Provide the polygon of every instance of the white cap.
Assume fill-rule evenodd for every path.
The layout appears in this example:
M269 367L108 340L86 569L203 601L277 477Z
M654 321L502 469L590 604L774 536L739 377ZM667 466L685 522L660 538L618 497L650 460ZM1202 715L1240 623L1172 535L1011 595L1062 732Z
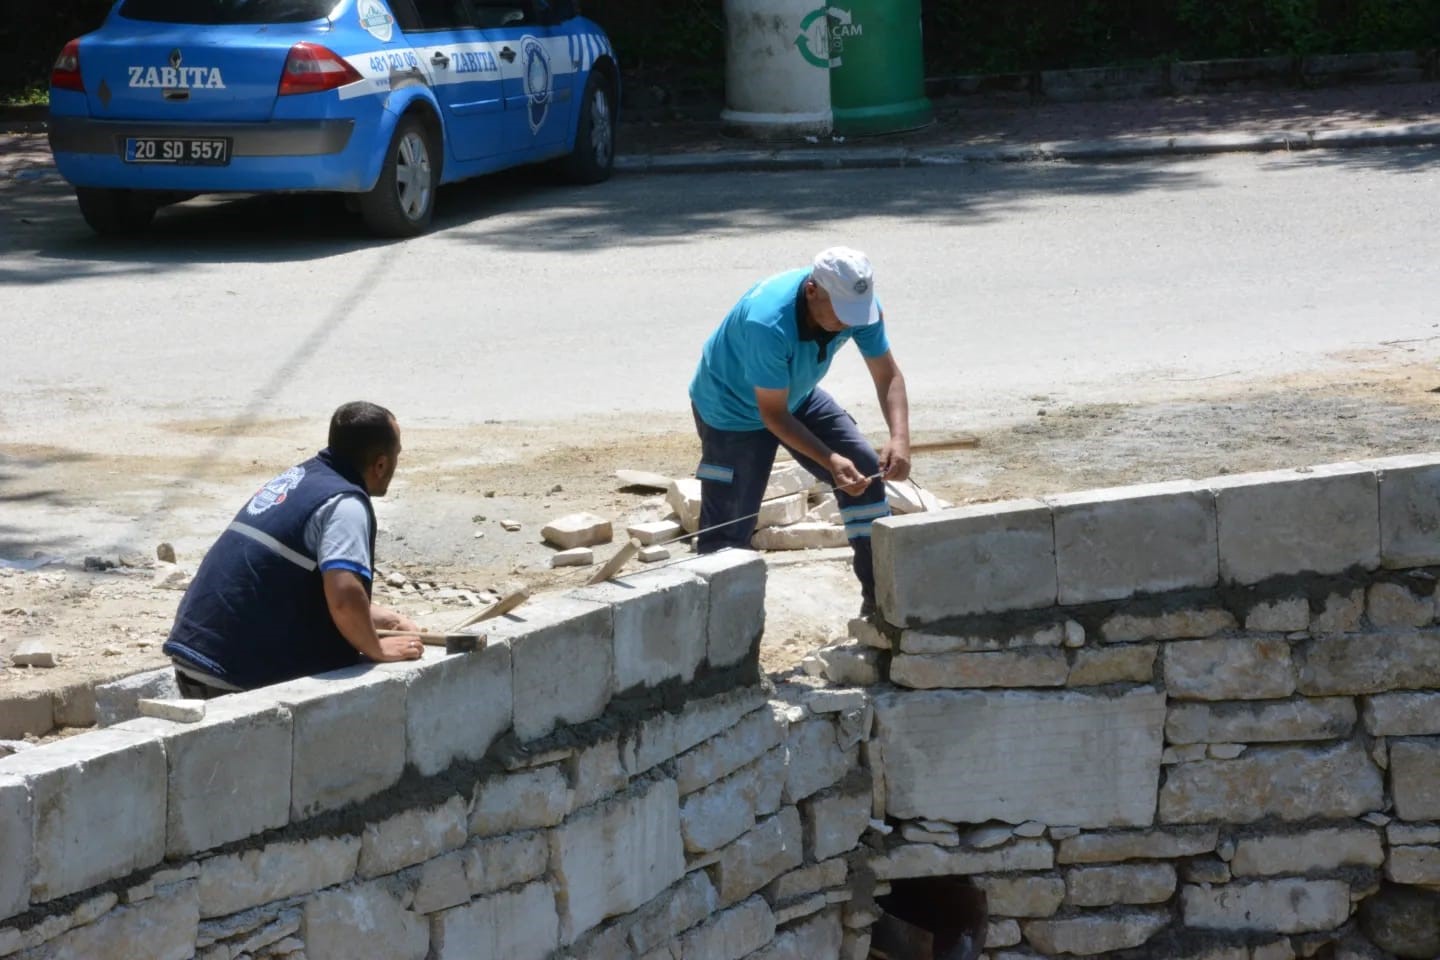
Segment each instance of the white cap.
M878 305L875 301L873 268L865 254L847 247L833 247L820 252L813 261L812 278L829 295L833 307L840 321L848 327L862 327L877 323L880 318Z

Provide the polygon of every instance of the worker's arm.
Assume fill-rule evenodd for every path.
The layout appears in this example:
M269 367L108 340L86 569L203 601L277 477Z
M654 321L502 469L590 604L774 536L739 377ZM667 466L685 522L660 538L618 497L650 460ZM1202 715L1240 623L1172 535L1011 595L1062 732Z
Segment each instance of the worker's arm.
M372 615L371 600L360 577L351 571L337 568L324 571L322 575L327 606L337 629L356 650L372 661L383 662L417 659L423 654L423 643L415 636L379 638Z
M865 359L875 385L879 402L889 430L889 439L880 452L880 466L887 479L902 481L908 478L911 470L908 403L908 398L905 381L892 352L888 351L879 357Z
M855 496L863 492L869 481L848 458L831 450L791 413L788 407L788 389L768 389L756 387L755 394L762 421L768 430L784 444L802 453L829 470L835 485Z

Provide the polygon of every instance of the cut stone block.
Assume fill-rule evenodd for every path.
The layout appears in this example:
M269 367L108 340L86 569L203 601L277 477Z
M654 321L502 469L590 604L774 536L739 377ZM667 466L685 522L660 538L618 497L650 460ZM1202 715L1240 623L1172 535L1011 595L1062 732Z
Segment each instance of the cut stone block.
M992 919L987 922L987 929L985 943L987 947L992 948L1015 946L1021 943L1022 935L1018 921L1007 919ZM867 960L864 956L860 960Z
M1308 696L1377 694L1399 689L1420 689L1440 687L1440 631L1429 630L1376 636L1324 636L1296 646L1299 671L1298 691Z
M682 956L702 957L708 960L740 960L767 945L774 938L777 919L764 899L752 897L711 917L698 927L681 938L679 945Z
M845 882L848 874L847 862L841 857L795 869L779 877L766 887L766 896L773 904L812 895L830 888L838 887Z
M799 493L762 503L756 522L759 528L787 526L803 521L808 508L808 500L804 494Z
M900 627L918 626L964 615L1046 607L1056 603L1058 591L1054 554L1054 528L1050 509L1038 500L1022 500L904 517L891 517L876 521L873 528L877 597L880 609L889 622Z
M1355 702L1348 697L1311 699L1297 698L1288 700L1206 704L1198 703L1177 703L1171 706L1166 723L1166 738L1171 744L1281 742L1341 739L1348 737L1356 724Z
M938 654L1020 650L1039 647L1060 647L1066 644L1067 623L1051 622L1016 630L1007 630L997 633L958 631L950 632L938 629L908 629L900 632L899 651L906 654ZM889 649L888 641L883 644L870 642L866 645Z
M1233 931L1258 931L1293 934L1334 930L1347 922L1350 910L1350 892L1347 883L1334 880L1285 879L1248 883L1233 883L1215 887L1185 886L1182 891L1182 908L1186 927Z
M542 831L537 830L491 838L473 840L459 853L472 896L478 896L491 893L539 878L546 872L549 858L549 845L547 835Z
M623 583L603 583L574 591L572 597L611 606L613 623L613 690L618 693L642 687L654 687L671 680L690 683L706 656L706 626L708 593L705 582L682 569L672 568L628 576Z
M789 758L784 791L785 803L794 803L838 782L851 770L855 768L858 758L858 751L854 746L844 750L840 747L835 727L828 719L812 719L790 725L786 743Z
M787 526L759 528L752 536L751 545L755 550L776 551L815 549L829 549L847 546L848 540L844 528L827 523L802 520Z
M671 509L678 517L685 532L692 533L698 532L701 507L701 480L690 478L681 478L670 481L667 493L667 502Z
M671 556L670 551L667 547L657 546L649 546L641 549L637 555L638 559L642 562L647 563L653 563L669 560Z
M1057 860L1063 864L1080 864L1118 862L1139 859L1170 860L1196 856L1213 852L1218 844L1218 830L1214 827L1198 827L1137 831L1118 831L1084 834L1063 838Z
M1409 821L1420 821L1440 819L1440 738L1429 738L1422 740L1392 742L1390 748L1390 773L1396 812L1400 818Z
M813 502L813 506L807 511L806 521L836 525L843 525L843 517L840 511L837 499L834 494L826 494Z
M39 639L30 639L19 642L12 653L11 658L13 664L18 667L45 668L52 668L56 666L56 658L53 650L47 641Z
M297 821L324 811L338 809L381 792L398 782L406 763L407 687L403 677L362 665L268 687L243 695L280 704L293 716L293 770L289 816Z
M155 738L163 744L167 767L166 834L166 857L182 858L288 824L291 818L292 718L289 711L261 693L236 694L209 701L203 722L179 723L149 717L131 721L113 728Z
M579 749L565 762L567 778L574 786L573 809L579 809L619 793L628 785L629 776L620 752L620 742L617 737L598 741L588 746Z
M1382 562L1385 567L1394 569L1440 565L1440 456L1425 454L1381 459L1368 462L1378 473L1380 531Z
M94 687L91 682L81 682L67 685L53 692L54 722L57 727L91 727L96 725L97 720Z
M1418 736L1440 734L1440 692L1396 692L1367 697L1363 702L1363 713L1365 728L1373 736Z
M714 783L751 763L783 742L786 734L786 727L769 708L764 708L748 714L729 730L681 755L676 762L676 774L679 792L683 796Z
M1367 615L1372 625L1379 629L1416 628L1430 625L1435 619L1436 608L1433 596L1419 596L1401 584L1380 582L1371 584L1367 590Z
M548 543L562 550L567 550L609 543L614 539L611 521L594 514L582 512L557 518L542 528L542 537Z
M764 499L776 498L808 491L819 482L802 466L797 463L776 464L772 469L764 495Z
M1289 643L1282 638L1248 637L1166 643L1163 655L1163 667L1166 686L1170 696L1179 699L1226 700L1287 698L1295 691L1296 681Z
M1038 648L1029 650L925 655L897 655L892 658L890 680L897 685L914 689L1064 686L1069 673L1069 666L1064 650L1059 648Z
M1385 875L1392 881L1396 883L1434 887L1440 884L1440 847L1400 846L1391 848L1390 854L1385 863Z
M341 836L272 844L259 849L210 857L201 861L199 878L200 912L203 918L229 916L262 904L304 895L351 880L355 875L362 842L358 836Z
M470 883L467 877L462 854L457 852L423 863L418 867L414 899L411 906L415 912L423 914L434 913L467 903L471 897Z
M1065 901L1068 905L1082 907L1103 907L1119 904L1156 904L1168 901L1176 889L1178 880L1174 866L1167 863L1142 864L1075 868L1067 872L1065 880Z
M559 551L551 556L551 568L582 566L589 566L594 564L594 550L588 546Z
M665 541L671 541L681 536L685 531L683 526L677 521L667 519L634 524L627 527L627 537L638 541L644 547L649 547Z
M820 648L803 659L800 666L810 676L822 676L832 683L847 686L869 686L880 682L880 659L879 650L856 642L848 642Z
M73 928L21 955L16 960L131 960L142 957L148 960L190 960L195 954L195 944L199 927L195 884L176 884L163 894L155 896L135 905L115 908L90 922Z
M886 854L872 857L870 865L880 880L941 876L1051 870L1055 865L1055 850L1049 842L1042 840L1018 840L1012 843L987 850L948 848L926 844L907 844L894 848Z
M1335 575L1355 565L1374 570L1380 561L1380 527L1378 482L1374 471L1360 464L1333 464L1297 470L1286 470L1218 478L1206 482L1215 492L1217 505L1221 580L1245 584L1256 583L1274 576L1304 573Z
M975 876L972 881L986 896L987 915L991 917L1030 918L1052 917L1059 909L1065 897L1066 884L1059 876L1033 875L1019 875L1008 877Z
M1083 648L1075 651L1074 658L1067 680L1067 685L1074 687L1126 682L1133 683L1151 683L1154 678L1158 646L1154 644L1127 644L1100 648Z
M721 848L754 827L757 817L756 811L759 789L758 766L751 765L683 798L681 802L680 821L685 848L688 853L704 853Z
M0 775L0 863L7 865L0 872L0 921L26 910L29 903L30 885L34 867L34 820L30 792L23 780Z
M801 819L795 807L785 807L779 814L762 821L753 829L720 851L713 875L722 904L731 904L744 899L803 862Z
M1440 844L1440 824L1407 824L1399 822L1391 822L1385 826L1387 843L1391 846L1420 845L1433 845Z
M1157 910L1115 911L1087 914L1067 919L1033 920L1022 924L1025 940L1044 954L1074 954L1090 956L1139 947L1171 923L1169 912Z
M495 776L480 782L470 813L469 833L480 836L491 836L514 831L557 826L572 809L573 792L559 766L549 766L536 769Z
M802 803L801 808L804 831L805 849L810 860L823 861L853 851L869 823L871 810L871 787L869 777L858 771L839 786L820 792Z
M1215 496L1205 487L1185 480L1069 494L1046 498L1054 516L1056 560L1060 603L1068 605L1123 599L1138 593L1155 593L1212 586L1219 580Z
M685 874L685 862L679 822L679 799L675 781L666 779L633 788L630 793L575 814L551 833L551 873L567 893L559 905L561 942L567 945L607 918L639 908Z
M883 693L875 698L876 736L884 756L887 813L901 819L927 818L962 823L982 823L991 819L1016 824L1029 820L1085 827L1151 824L1155 813L1154 798L1159 779L1165 695L1141 690L1109 698L1076 692L987 692L944 691ZM1055 789L1057 771L1063 771L1064 790Z
M513 663L513 728L521 742L545 736L561 725L581 723L597 718L604 711L613 692L615 658L612 610L607 606L569 597L546 597L544 602L524 605L514 614L488 621L491 642L507 641ZM464 696L476 697L474 689L462 692Z
M180 695L174 669L170 666L137 674L107 683L95 685L97 725L105 727L140 717L138 701L142 699L179 699Z
M42 903L157 864L164 857L166 832L166 760L161 742L152 736L132 731L102 730L44 745L0 760L0 774L24 783L33 801L35 865L30 892L31 903Z
M726 667L742 662L753 653L764 629L766 582L766 568L763 558L750 551L726 550L693 559L676 566L705 582L708 588L706 615L707 659L711 667Z
M411 808L381 821L367 823L361 837L361 850L357 868L357 877L370 878L391 874L458 849L465 844L467 837L466 821L467 817L466 805L458 795L441 804Z
M1269 817L1292 822L1313 819L1344 819L1383 809L1383 792L1380 772L1362 746L1350 743L1321 748L1279 747L1254 747L1235 760L1208 760L1171 767L1159 797L1159 819L1171 823L1229 822L1248 823Z
M638 955L647 956L653 951L666 949L682 932L695 926L716 913L719 908L718 895L705 870L697 870L690 873L663 896L652 902L640 911L637 921L628 934L628 942Z
M1350 590L1344 590L1332 593L1325 599L1322 611L1311 616L1310 632L1317 636L1329 634L1350 633L1359 631L1365 610L1365 591L1361 588L1357 587Z
M23 741L26 736L43 736L55 729L54 702L50 693L43 690L9 693L0 700L0 738Z
M142 699L136 703L141 716L170 721L176 723L194 723L205 719L207 700L164 700Z
M885 483L887 502L895 515L905 515L940 511L949 507L948 503L929 491L907 482L897 483L887 480Z
M759 687L746 686L704 699L690 701L680 713L663 712L641 721L625 752L627 769L632 777L641 774L733 726L742 717L767 703L766 691Z
M1385 861L1379 830L1363 828L1343 829L1330 828L1295 834L1241 837L1237 839L1235 853L1230 862L1231 872L1238 877L1296 875L1332 871L1351 866L1378 867Z
M303 938L307 960L353 960L358 957L384 957L388 960L425 960L430 948L430 926L425 918L407 909L380 884L365 884L325 891L305 901L303 912Z
M1308 599L1302 596L1260 602L1245 617L1245 630L1252 632L1269 632L1286 633L1305 630L1310 627L1310 612Z
M1236 619L1227 609L1216 607L1201 607L1151 615L1138 615L1121 612L1110 617L1101 626L1101 639L1108 643L1129 643L1153 640L1172 640L1205 638L1236 627Z
M548 960L558 945L559 922L554 894L547 884L540 882L479 899L470 904L445 911L434 918L432 944L434 960L469 960L476 957L491 957L509 960Z

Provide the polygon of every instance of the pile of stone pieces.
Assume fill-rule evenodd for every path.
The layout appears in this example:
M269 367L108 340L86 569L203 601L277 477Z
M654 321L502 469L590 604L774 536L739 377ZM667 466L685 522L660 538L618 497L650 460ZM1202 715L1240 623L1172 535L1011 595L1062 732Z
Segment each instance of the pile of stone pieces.
M796 463L777 465L772 471L751 543L754 549L768 551L815 549L847 546L848 542L839 506L832 489ZM667 498L675 519L688 534L700 528L701 483L698 479L671 480ZM946 509L949 504L912 484L887 482L887 494L892 511L898 515Z

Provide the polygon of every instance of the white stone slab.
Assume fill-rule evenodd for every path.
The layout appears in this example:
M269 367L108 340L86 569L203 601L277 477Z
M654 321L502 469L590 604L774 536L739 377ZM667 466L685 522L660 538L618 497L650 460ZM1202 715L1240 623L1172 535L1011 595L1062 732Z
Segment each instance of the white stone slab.
M547 884L539 882L489 896L439 914L434 921L432 944L434 960L472 960L479 957L513 960L547 960L556 949L558 941L558 918L554 894Z
M383 957L387 960L425 960L430 946L430 928L427 919L407 909L380 883L370 883L327 890L306 901L304 907L303 936L307 960L354 960L359 957Z
M766 567L763 558L754 552L741 550L724 550L685 562L676 566L705 581L709 589L706 613L707 659L711 667L727 667L741 662L750 656L764 630L765 619Z
M492 649L507 649L513 666L513 728L522 741L544 737L560 725L585 722L601 715L613 694L614 651L612 614L610 607L572 597L547 597L523 605L512 614L486 622ZM472 685L467 691L456 690L453 695L479 699L483 693ZM442 715L436 717L437 724L454 722ZM482 756L487 744L474 757Z
M706 655L706 625L708 594L705 582L681 569L669 568L627 576L624 581L603 583L572 592L571 596L612 607L614 641L614 690L618 693L641 687L655 687L669 680L691 681Z
M1029 820L1085 827L1144 826L1153 822L1162 748L1165 695L1139 689L1114 698L1077 693L931 691L881 694L875 700L876 730L885 761L886 809L890 816L902 819L928 818L960 823L981 823L992 819L1014 824Z
M1379 485L1374 471L1363 465L1351 463L1214 478L1205 483L1215 491L1219 525L1220 579L1245 584L1258 582L1273 576L1302 573L1335 574L1357 565L1371 570L1379 566L1380 555Z
M1292 934L1333 930L1345 923L1350 913L1350 891L1346 882L1335 880L1284 879L1249 883L1232 883L1211 887L1185 886L1182 891L1183 917L1187 927L1233 931L1260 931Z
M292 763L292 717L287 709L264 695L266 690L209 700L204 721L181 723L147 717L117 725L115 730L130 730L154 737L163 743L168 768L166 813L167 825L166 856L178 859L289 824Z
M1054 516L1056 561L1060 604L1079 604L1127 598L1132 595L1211 586L1219 580L1215 495L1206 487L1186 480L1067 494L1046 498Z
M554 878L567 892L559 906L562 944L569 945L606 918L632 911L656 896L686 872L679 820L679 796L674 780L663 779L641 786L614 800L595 805L572 816L551 834L551 868Z
M877 599L886 620L899 627L918 626L956 616L1052 606L1058 597L1053 520L1049 507L1037 500L1017 501L878 520L873 527Z
M31 903L41 903L159 863L165 851L167 774L163 746L157 738L139 732L107 729L47 744L0 760L0 773L25 782L33 801L35 870L30 891Z
M29 903L30 884L34 866L34 822L30 791L21 779L0 776L0 862L4 867L0 869L0 921L24 911Z
M1407 568L1440 564L1440 454L1431 453L1374 460L1365 463L1377 471L1379 480L1381 555L1382 565L1388 568Z
M270 844L262 848L210 857L201 862L199 880L201 916L205 918L228 916L262 904L311 893L323 888L346 882L354 877L362 844L358 836L343 836Z
M119 907L88 923L76 927L22 955L20 960L185 960L194 957L198 923L196 891L194 883L183 883L133 906Z

